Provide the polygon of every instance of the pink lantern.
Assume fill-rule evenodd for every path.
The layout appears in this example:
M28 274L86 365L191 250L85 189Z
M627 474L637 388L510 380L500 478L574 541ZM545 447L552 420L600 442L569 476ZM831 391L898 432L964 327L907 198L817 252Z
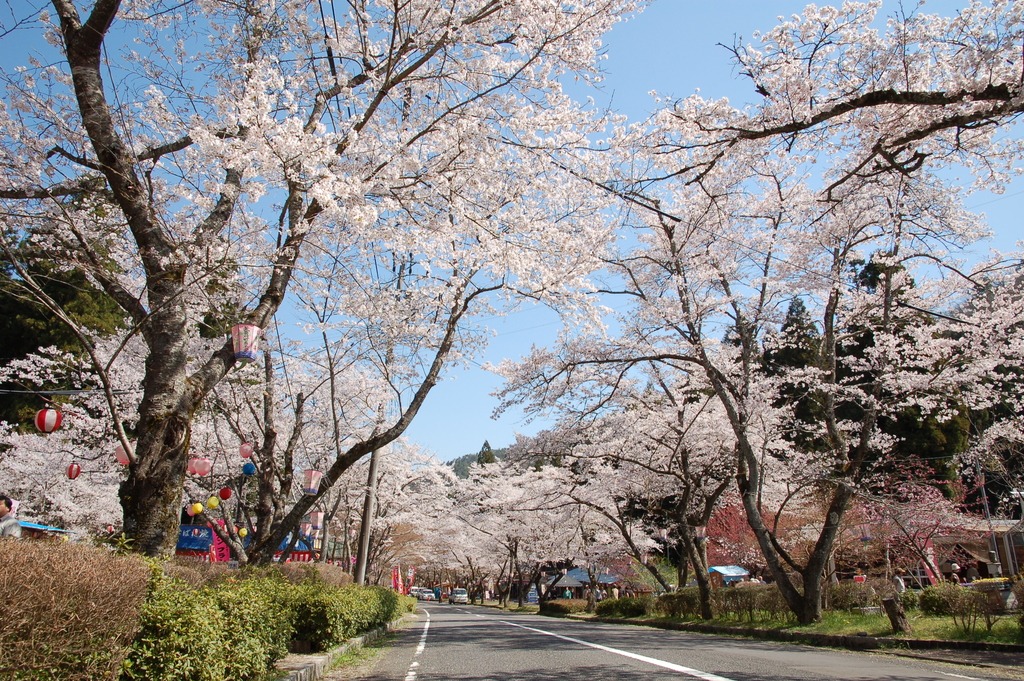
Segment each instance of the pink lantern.
M304 536L308 536L310 532L311 528L310 523L301 523L300 526L300 535Z
M119 443L115 449L114 454L115 458L119 464L124 465L129 465L130 461L130 456L129 452L125 450L124 446Z
M324 516L324 512L317 511L310 514L311 525L314 530L318 530L322 528L323 524Z
M253 445L249 443L243 443L239 449L239 453L241 457L247 459L251 457L254 451Z
M35 417L35 426L40 432L51 433L60 427L63 417L61 412L55 409L46 408L38 411Z
M195 513L192 504L188 504L185 509L188 516L190 517L194 517Z
M189 458L187 465L187 474L192 475L196 475L195 464L196 458Z
M212 471L213 461L206 457L199 457L192 459L191 463L195 474L203 478Z
M73 462L68 466L67 471L67 476L70 480L74 480L79 476L81 472L81 468L79 464Z
M262 329L258 326L251 324L235 324L231 330L233 350L235 359L240 362L250 362L257 359L258 348L259 340Z
M310 469L304 472L303 481L303 493L309 495L313 495L317 494L320 482L323 474L321 472Z

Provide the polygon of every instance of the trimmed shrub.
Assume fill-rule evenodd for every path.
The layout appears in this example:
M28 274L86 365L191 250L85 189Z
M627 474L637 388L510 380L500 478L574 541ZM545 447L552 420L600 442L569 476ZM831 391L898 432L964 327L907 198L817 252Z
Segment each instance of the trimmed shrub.
M553 599L541 602L539 610L540 614L552 616L566 616L566 615L586 612L588 601L585 599Z
M663 594L656 599L654 606L657 611L670 618L683 619L694 619L700 617L700 595L698 587L685 587L675 592Z
M648 616L654 608L654 601L648 597L625 597L616 599L604 599L596 605L596 614L601 616L630 618Z
M903 592L898 594L899 599L905 611L911 611L919 608L920 597L918 592L914 589L906 588Z
M352 577L339 566L323 563L310 562L306 563L289 563L277 564L267 569L279 572L289 581L294 584L315 583L338 588L349 586L353 583Z
M193 588L200 588L204 586L216 584L233 575L237 575L236 571L230 570L225 563L213 563L191 558L177 556L161 564L162 573L167 577L180 580Z
M138 619L151 575L150 566L137 557L115 555L105 549L81 544L1 539L0 553L4 556L0 579L0 678L13 680L32 679L58 679L72 681L114 677L138 628Z
M308 642L312 651L322 651L338 645L348 639L390 622L400 614L399 597L394 591L380 587L367 587L351 586L338 589L311 582L298 586L295 604L295 641Z
M948 616L953 614L956 601L963 591L963 587L956 584L941 583L935 586L929 586L922 590L919 600L919 606L922 612L927 615Z
M880 606L880 599L877 591L871 584L848 581L843 581L827 585L828 595L828 601L832 610L845 611L851 611L858 608L875 607Z
M180 580L166 578L159 581L142 607L140 629L123 664L122 680L177 681L184 678L193 681L220 681L224 679L224 642L221 632L224 626L224 618L211 591L207 589L193 589Z
M224 665L225 678L235 680L260 679L273 664L287 654L294 624L294 612L291 592L296 588L279 578L265 578L230 580L218 586L213 592L216 603L223 615Z
M732 587L717 589L712 592L712 607L716 615L753 622L760 617L766 617L772 619L785 619L793 617L779 589L773 584L743 584Z

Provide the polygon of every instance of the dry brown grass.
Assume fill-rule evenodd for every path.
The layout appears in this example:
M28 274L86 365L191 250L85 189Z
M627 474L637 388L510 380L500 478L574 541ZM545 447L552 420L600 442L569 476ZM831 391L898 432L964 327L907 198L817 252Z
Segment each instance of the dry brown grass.
M149 566L140 558L113 555L106 549L71 543L5 539L0 541L0 626L0 679L60 679L68 681L115 678L127 649L138 627L140 606L146 594L151 572Z

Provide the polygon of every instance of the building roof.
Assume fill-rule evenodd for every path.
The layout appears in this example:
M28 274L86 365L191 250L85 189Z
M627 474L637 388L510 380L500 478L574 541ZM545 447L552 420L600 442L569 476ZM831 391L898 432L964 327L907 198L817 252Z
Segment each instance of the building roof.
M708 573L718 573L725 577L744 577L749 575L749 571L740 566L732 565L726 566L712 566L708 568Z

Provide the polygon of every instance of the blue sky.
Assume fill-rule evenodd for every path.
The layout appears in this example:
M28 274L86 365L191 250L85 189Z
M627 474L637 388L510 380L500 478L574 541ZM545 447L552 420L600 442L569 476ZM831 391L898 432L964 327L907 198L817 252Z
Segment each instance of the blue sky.
M639 121L654 109L650 91L669 97L685 97L698 90L706 97L728 97L735 105L759 99L748 83L736 77L727 51L718 44L731 45L737 37L748 43L753 32L775 26L778 17L799 13L808 2L785 0L720 0L716 2L691 2L687 0L656 0L643 14L617 26L606 38L607 56L604 66L607 76L601 91L590 93L599 105L606 105ZM555 338L559 322L549 311L537 307L507 318L490 320L497 335L485 355L471 369L451 371L432 392L405 437L426 448L443 461L478 451L486 439L495 449L512 443L516 433L535 434L543 424L523 424L520 413L507 413L497 421L490 417L498 401L490 395L502 385L496 377L479 368L480 364L525 356L532 344L543 345ZM975 196L967 206L986 213L997 236L994 246L1010 250L1015 240L1024 238L1016 217L1024 206L1024 182L1019 182L1002 196ZM944 1L928 3L924 11L947 14L964 3ZM885 0L883 15L898 5L891 0Z

